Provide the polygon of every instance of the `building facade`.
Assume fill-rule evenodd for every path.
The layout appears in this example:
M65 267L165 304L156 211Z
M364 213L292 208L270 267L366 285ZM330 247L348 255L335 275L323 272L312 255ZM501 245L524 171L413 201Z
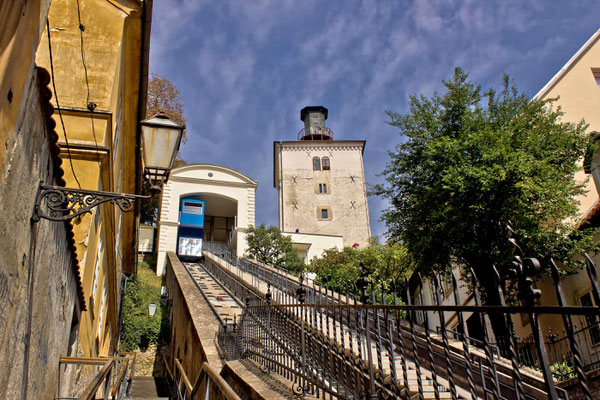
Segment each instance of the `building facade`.
M144 118L147 75L149 29L148 2L132 1L116 4L98 0L82 0L76 3L66 0L53 0L48 15L48 28L42 34L36 55L36 64L53 71L53 83L58 101L60 114L56 118L58 140L67 187L123 193L139 193L139 181L141 177L141 164L139 152L140 136L139 122ZM119 313L125 276L134 273L137 260L137 218L134 212L124 213L117 207L107 203L72 221L80 266L85 299L88 311L82 314L79 329L78 354L87 357L112 355L118 348L120 317Z
M57 186L65 186L53 115L54 109L51 103L50 76L48 71L35 65L34 59L49 1L4 2L0 7L0 84L2 94L0 99L0 170L0 246L0 399L54 399L58 377L58 363L60 356L74 355L78 324L82 312L86 309L72 226L68 223L45 220L31 221L34 204L40 183Z
M363 162L363 154L366 141L360 140L334 140L333 132L324 125L329 112L325 107L306 107L301 110L301 118L304 124L295 141L274 141L274 187L278 190L279 212L279 227L282 232L291 236L296 248L310 261L309 255L319 255L323 248L351 246L357 243L361 246L367 246L370 238L370 228ZM320 246L319 252L312 249Z
M118 350L119 314L124 278L135 271L137 223L136 212L123 213L108 202L68 222L32 219L38 189L42 184L78 189L138 194L141 186L140 129L138 122L144 118L151 11L151 1L108 2L97 0L64 1L34 1L4 2L0 4L0 98L0 171L2 175L0 224L2 263L0 267L0 293L2 297L0 319L0 398L46 399L55 398L59 376L62 388L86 386L91 370L73 368L59 369L60 356L108 357ZM46 209L45 201L39 207Z
M180 205L182 199L197 199L205 202L203 241L205 245L210 244L219 246L225 250L236 251L238 255L243 255L248 247L245 237L247 228L255 224L255 194L258 183L244 174L227 167L210 164L191 164L173 169L162 193L160 212L158 223L158 241L157 276L165 273L166 258L168 252L177 250L178 233L180 225Z

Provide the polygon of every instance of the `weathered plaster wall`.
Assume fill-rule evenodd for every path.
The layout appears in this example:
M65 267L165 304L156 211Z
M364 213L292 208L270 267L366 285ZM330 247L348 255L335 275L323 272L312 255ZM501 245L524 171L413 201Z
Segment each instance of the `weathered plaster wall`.
M203 362L207 362L219 371L222 367L222 362L219 357L215 343L215 335L218 330L219 322L195 285L184 267L173 252L167 252L166 279L169 296L172 300L171 317L171 341L170 368L174 368L174 359L176 358L180 360L192 385L197 380Z
M26 102L34 63L35 55L48 12L51 0L30 0L28 1L4 1L0 3L0 65L0 170L3 167L10 140L14 139L21 122L18 120L24 117L22 111Z
M34 201L39 183L54 184L55 169L51 156L51 133L46 126L46 116L52 112L47 103L41 101L39 82L42 78L42 88L49 82L48 75L45 71L39 75L34 73L27 91L21 118L6 154L0 189L0 270L0 399L47 399L54 398L58 376L58 360L61 355L69 355L75 350L76 326L72 326L74 316L76 321L78 317L77 275L72 262L75 255L70 251L69 236L73 234L65 223L42 220L34 224L30 222Z

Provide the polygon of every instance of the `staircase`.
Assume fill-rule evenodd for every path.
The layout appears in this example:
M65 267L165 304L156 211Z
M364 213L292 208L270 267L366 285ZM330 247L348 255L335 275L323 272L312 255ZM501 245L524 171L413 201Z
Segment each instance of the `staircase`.
M168 399L168 386L160 379L152 377L138 376L133 379L132 383L131 398L135 400L151 400Z

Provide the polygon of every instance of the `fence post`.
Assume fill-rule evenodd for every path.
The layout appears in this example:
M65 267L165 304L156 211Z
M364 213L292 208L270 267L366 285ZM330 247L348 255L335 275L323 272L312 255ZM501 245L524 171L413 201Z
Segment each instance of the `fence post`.
M579 379L581 388L584 395L587 400L592 400L592 396L587 383L587 378L583 366L580 349L576 340L573 334L573 330L572 321L570 315L562 314L563 323L565 328L567 338L569 342L574 362L577 375ZM559 271L556 265L552 259L550 259L550 263L552 275L555 286L558 303L560 307L563 307L565 303L564 299L564 295L561 284Z

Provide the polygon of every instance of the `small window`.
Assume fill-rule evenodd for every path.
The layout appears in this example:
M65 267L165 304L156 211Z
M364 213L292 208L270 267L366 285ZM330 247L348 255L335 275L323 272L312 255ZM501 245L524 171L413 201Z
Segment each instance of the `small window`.
M96 261L93 278L92 290L91 294L92 302L95 302L98 283L98 279L99 271L102 261L103 249L103 244L102 237L100 236L98 244L97 252ZM101 235L101 230L99 234Z
M319 193L324 194L328 193L327 188L327 184L325 183L320 183L319 186Z
M321 170L320 159L319 157L314 157L313 160L313 170Z
M321 221L331 220L332 219L332 215L331 211L329 207L319 207L317 210L317 219Z
M323 157L322 160L322 169L325 170L330 170L330 161L328 157Z

